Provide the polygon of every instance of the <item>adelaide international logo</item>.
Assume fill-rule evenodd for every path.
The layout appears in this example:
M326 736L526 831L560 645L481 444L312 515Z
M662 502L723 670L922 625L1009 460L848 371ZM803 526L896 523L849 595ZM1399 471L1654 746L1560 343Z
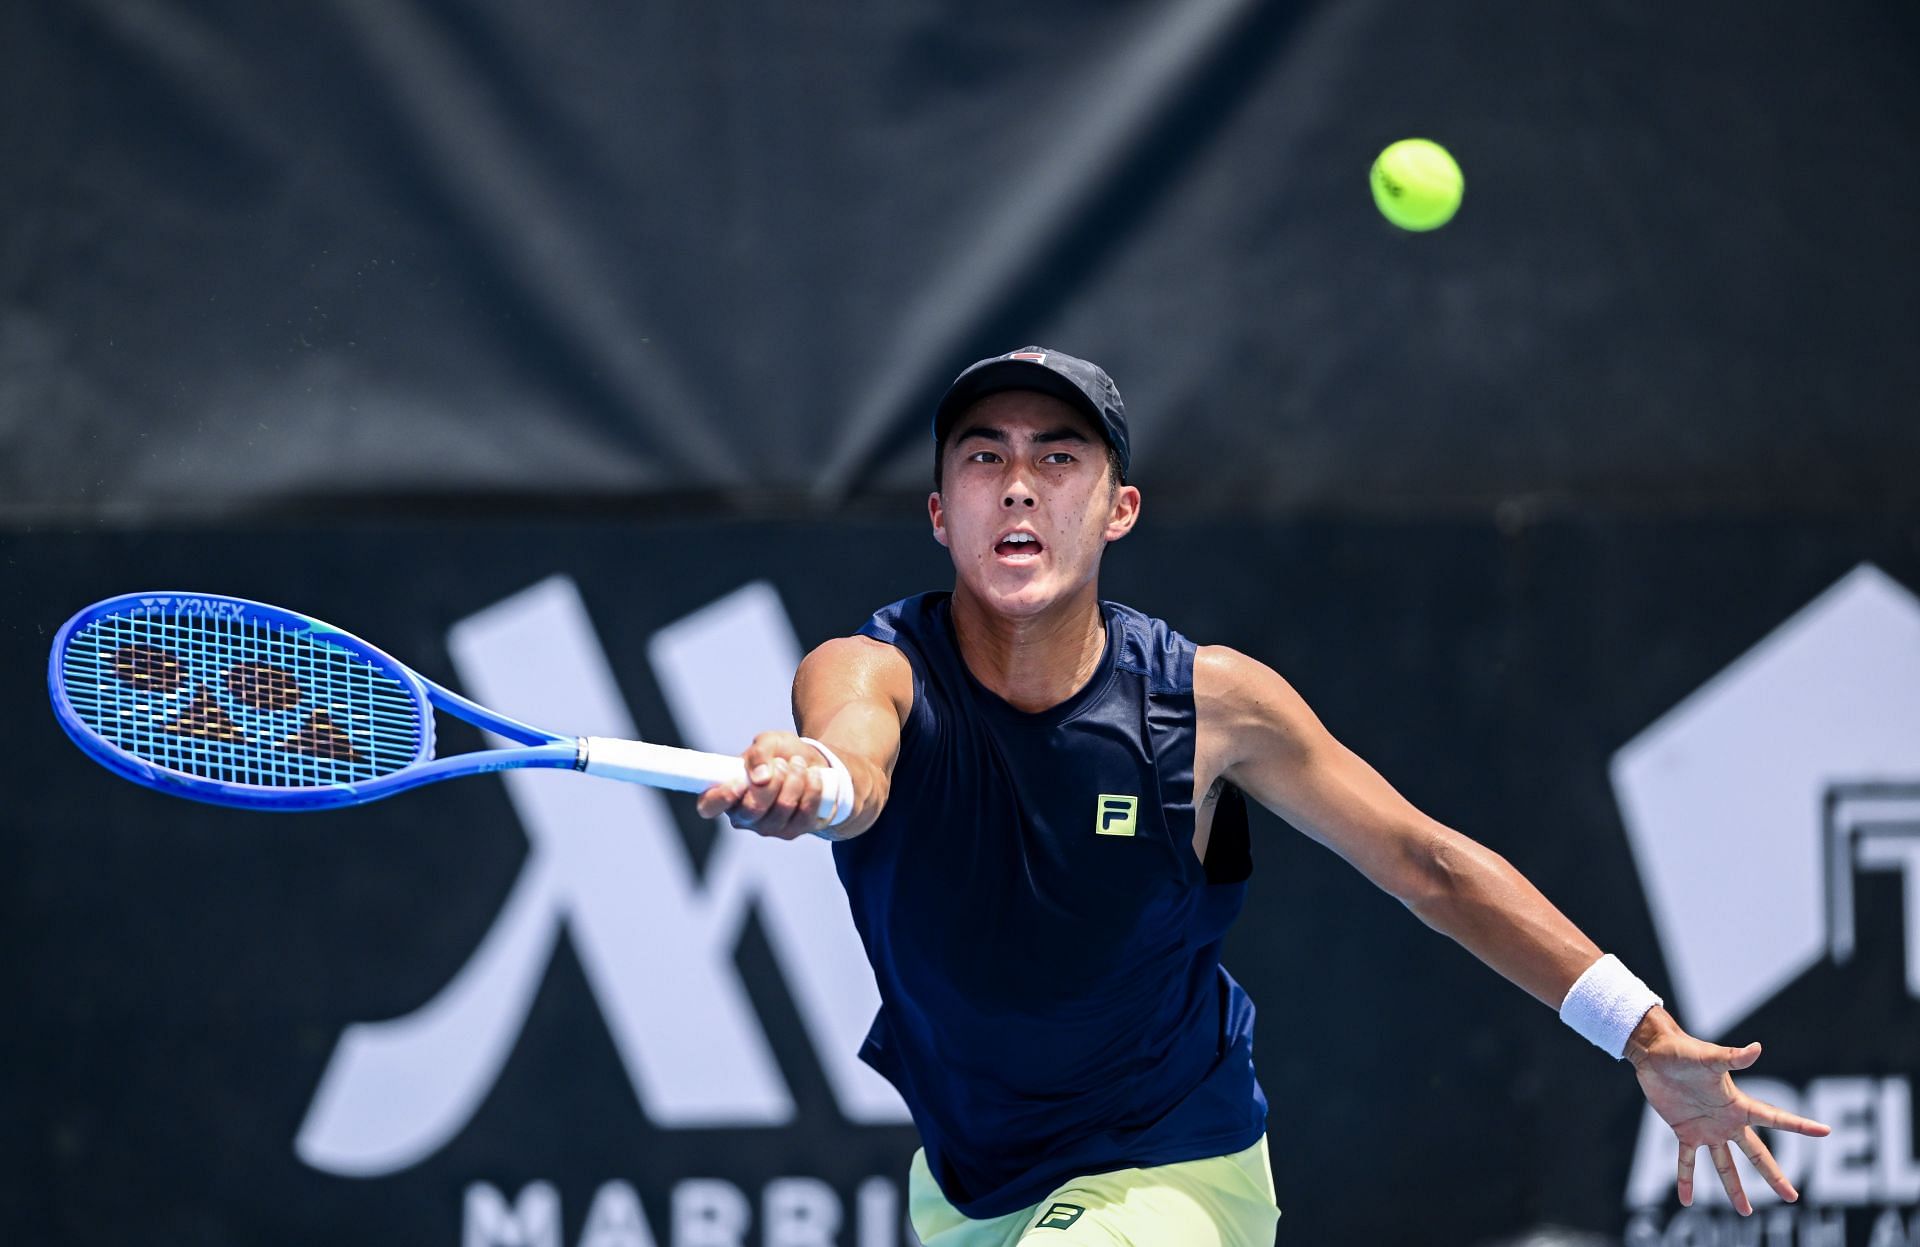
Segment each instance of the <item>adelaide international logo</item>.
M1648 1109L1643 1117L1626 1193L1628 1247L1751 1243L1768 1247L1920 1247L1920 1162L1915 1159L1913 1082L1920 1066L1920 600L1877 568L1862 564L1619 750L1611 765L1614 788L1671 980L1669 1007L1696 1035L1731 1043L1767 1038L1766 1076L1742 1079L1750 1093L1834 1126L1824 1141L1772 1132L1769 1144L1803 1199L1784 1206L1736 1153L1756 1215L1743 1223L1715 1182L1698 1183L1695 1208L1679 1211L1671 1204L1673 1152L1670 1130Z

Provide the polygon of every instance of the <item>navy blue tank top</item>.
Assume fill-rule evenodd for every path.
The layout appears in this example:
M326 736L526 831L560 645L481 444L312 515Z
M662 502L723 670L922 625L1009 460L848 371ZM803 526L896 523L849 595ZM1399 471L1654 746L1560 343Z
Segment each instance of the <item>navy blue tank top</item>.
M1220 941L1243 905L1249 868L1244 805L1229 787L1216 812L1205 865L1195 855L1193 644L1160 621L1115 603L1101 603L1108 634L1100 666L1084 687L1060 705L1029 715L979 685L958 654L945 593L909 598L878 611L860 632L898 648L913 667L913 700L884 813L864 835L834 845L836 865L877 979L882 1004L860 1056L897 1087L911 1111L940 1189L965 1216L984 1219L1027 1207L1073 1176L1222 1155L1252 1146L1264 1133L1267 1103L1252 1068L1253 1003L1219 964Z

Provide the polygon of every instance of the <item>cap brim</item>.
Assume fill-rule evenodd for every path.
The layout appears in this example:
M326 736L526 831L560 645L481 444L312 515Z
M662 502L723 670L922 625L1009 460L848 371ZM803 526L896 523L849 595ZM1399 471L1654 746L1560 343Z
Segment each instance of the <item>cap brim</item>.
M1110 440L1103 414L1088 395L1070 380L1042 364L1026 360L996 360L968 371L956 380L943 397L935 411L934 430L936 439L944 439L956 419L972 404L995 393L1013 390L1028 390L1044 393L1065 402L1086 417L1102 440Z

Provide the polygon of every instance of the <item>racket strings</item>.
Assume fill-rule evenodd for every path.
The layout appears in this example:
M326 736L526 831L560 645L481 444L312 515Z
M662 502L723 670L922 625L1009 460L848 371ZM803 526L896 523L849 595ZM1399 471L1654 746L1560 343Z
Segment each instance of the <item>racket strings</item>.
M356 653L277 624L228 617L182 616L152 610L97 618L71 638L61 664L68 701L85 724L115 746L150 763L218 782L277 787L302 787L357 782L397 770L421 757L421 716L412 691L380 666Z

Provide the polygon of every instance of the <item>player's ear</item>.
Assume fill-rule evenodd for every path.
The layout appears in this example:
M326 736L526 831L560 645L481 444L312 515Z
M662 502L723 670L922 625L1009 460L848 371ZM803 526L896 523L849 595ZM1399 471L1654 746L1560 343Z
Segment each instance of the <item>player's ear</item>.
M948 542L944 527L944 516L941 493L935 490L928 496L928 507L930 520L932 524L934 539L944 547Z
M1115 489L1110 504L1110 513L1103 537L1108 542L1116 541L1128 534L1139 518L1142 495L1137 487L1130 485L1121 485Z

